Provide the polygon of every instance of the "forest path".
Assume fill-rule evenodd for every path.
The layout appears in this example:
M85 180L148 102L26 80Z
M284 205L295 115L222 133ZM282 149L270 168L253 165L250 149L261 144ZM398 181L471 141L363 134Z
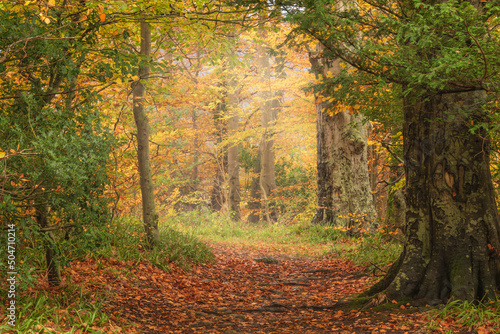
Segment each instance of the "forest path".
M190 271L175 270L169 274L145 263L135 264L129 271L129 275L124 275L113 269L113 261L104 265L103 274L107 272L106 287L108 292L105 303L105 311L114 314L113 318L135 324L128 332L149 333L345 333L425 333L420 328L424 322L422 315L417 313L402 313L400 309L389 312L342 312L334 305L340 300L353 296L369 286L374 281L351 262L339 259L294 257L281 253L217 244L211 244L217 260L213 263L196 267Z

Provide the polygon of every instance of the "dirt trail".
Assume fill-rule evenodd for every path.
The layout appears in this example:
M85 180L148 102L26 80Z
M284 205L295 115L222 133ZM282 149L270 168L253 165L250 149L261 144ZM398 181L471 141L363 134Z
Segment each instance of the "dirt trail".
M423 322L418 314L404 314L398 311L380 313L370 312L342 312L334 305L339 301L360 292L372 283L371 278L363 275L360 268L347 261L336 259L301 258L228 246L213 245L217 260L214 264L198 267L189 272L175 271L169 274L145 264L136 265L128 277L114 270L112 261L106 266L108 295L105 302L106 311L115 315L116 319L133 323L136 333L304 333L418 333Z

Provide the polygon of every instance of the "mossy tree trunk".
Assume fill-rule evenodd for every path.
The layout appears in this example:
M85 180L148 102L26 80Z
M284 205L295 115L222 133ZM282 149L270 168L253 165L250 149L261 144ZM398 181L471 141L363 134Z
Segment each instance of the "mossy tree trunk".
M368 292L373 293L385 289L389 299L400 299L409 298L419 300L423 303L435 304L446 301L450 298L471 301L478 299L495 299L495 292L500 282L500 263L499 259L500 245L499 222L489 164L490 144L486 133L481 130L471 133L470 125L487 121L482 107L487 97L484 91L441 94L422 99L416 103L405 102L404 149L406 179L406 230L407 242L400 258L383 280Z
M377 216L373 202L367 163L367 141L368 131L361 115L352 115L346 112L333 113L335 102L326 102L317 93L316 98L317 120L317 169L318 203L316 212L311 223L319 224L345 225L352 234L360 231L362 226L369 227ZM310 59L314 73L325 76L328 71L336 75L341 71L340 62L336 60L328 63L323 59L316 56L321 50L317 50L315 54L310 54Z

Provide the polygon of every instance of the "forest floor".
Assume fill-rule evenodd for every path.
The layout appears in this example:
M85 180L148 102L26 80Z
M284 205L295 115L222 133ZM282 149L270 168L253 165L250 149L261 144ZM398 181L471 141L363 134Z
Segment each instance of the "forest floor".
M90 260L75 262L67 269L75 284L82 284L91 295L103 302L105 312L111 314L112 324L105 331L133 333L366 333L476 333L477 330L460 326L453 321L434 321L432 328L428 326L429 320L428 309L419 309L403 305L383 311L365 310L342 310L337 303L354 296L373 284L375 277L366 274L363 267L355 266L352 262L336 258L290 256L279 252L262 249L211 243L217 261L211 264L197 266L188 271L176 268L169 273L153 267L148 263L122 263L112 260Z

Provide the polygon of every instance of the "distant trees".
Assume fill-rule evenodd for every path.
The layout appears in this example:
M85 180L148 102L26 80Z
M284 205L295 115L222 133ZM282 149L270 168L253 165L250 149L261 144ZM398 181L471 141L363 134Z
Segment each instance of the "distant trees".
M240 206L241 198L241 194L239 158L239 141L237 137L239 125L239 114L240 102L238 96L239 91L238 84L238 78L237 73L231 72L228 79L228 110L229 114L228 125L228 135L233 137L234 139L229 145L227 154L228 156L228 198L230 214L232 215L233 220L238 221L241 219ZM230 36L228 43L230 47L229 54L229 62L233 61L237 57L235 45L236 43L236 36Z
M276 221L276 211L275 204L272 198L273 192L276 188L275 167L275 159L273 133L273 127L276 121L277 113L277 109L273 107L273 94L268 83L271 79L271 74L270 57L266 49L265 45L257 45L257 61L256 65L258 78L260 83L260 89L259 93L260 97L261 123L261 127L263 131L260 139L258 152L259 156L257 159L260 165L257 169L258 175L255 176L253 189L254 197L260 198L260 204L256 207L260 209L260 216L265 218L267 222ZM255 213L250 216L250 221L254 220L253 217L260 217ZM261 29L259 33L263 33Z
M237 49L237 38L232 35L226 38L227 44L227 50L221 50L221 66L218 70L219 76L221 93L220 100L214 111L214 122L217 141L216 172L214 177L213 186L211 193L211 206L213 210L220 211L223 207L227 207L234 221L239 221L241 217L240 210L240 206L241 196L240 192L239 151L240 140L238 134L240 109L238 72L236 64L238 63Z
M227 196L216 203L234 212L235 219L249 215L250 183L257 179L257 217L275 221L279 211L297 214L309 211L308 199L314 191L313 182L309 182L312 166L311 99L304 98L301 88L311 78L305 70L307 60L290 49L276 50L285 34L267 23L266 47L256 30L246 29L242 37L227 38L233 33L231 24L250 25L255 19L247 15L254 9L229 7L225 11L211 3L202 8L182 1L141 1L105 3L87 1L76 4L62 1L0 3L0 70L1 75L0 160L3 169L0 175L1 221L15 223L33 238L46 259L49 283L56 286L60 281L59 264L65 252L78 237L78 247L92 249L105 242L110 205L114 215L126 214L135 215L142 209L146 236L151 246L158 241L158 213L175 214L175 210L208 204L217 168L221 162L220 186ZM221 55L227 55L229 66L221 71ZM261 72L255 61L257 53L263 65ZM284 109L284 117L277 121L276 112ZM205 21L212 14L223 15ZM252 170L258 160L258 172Z

